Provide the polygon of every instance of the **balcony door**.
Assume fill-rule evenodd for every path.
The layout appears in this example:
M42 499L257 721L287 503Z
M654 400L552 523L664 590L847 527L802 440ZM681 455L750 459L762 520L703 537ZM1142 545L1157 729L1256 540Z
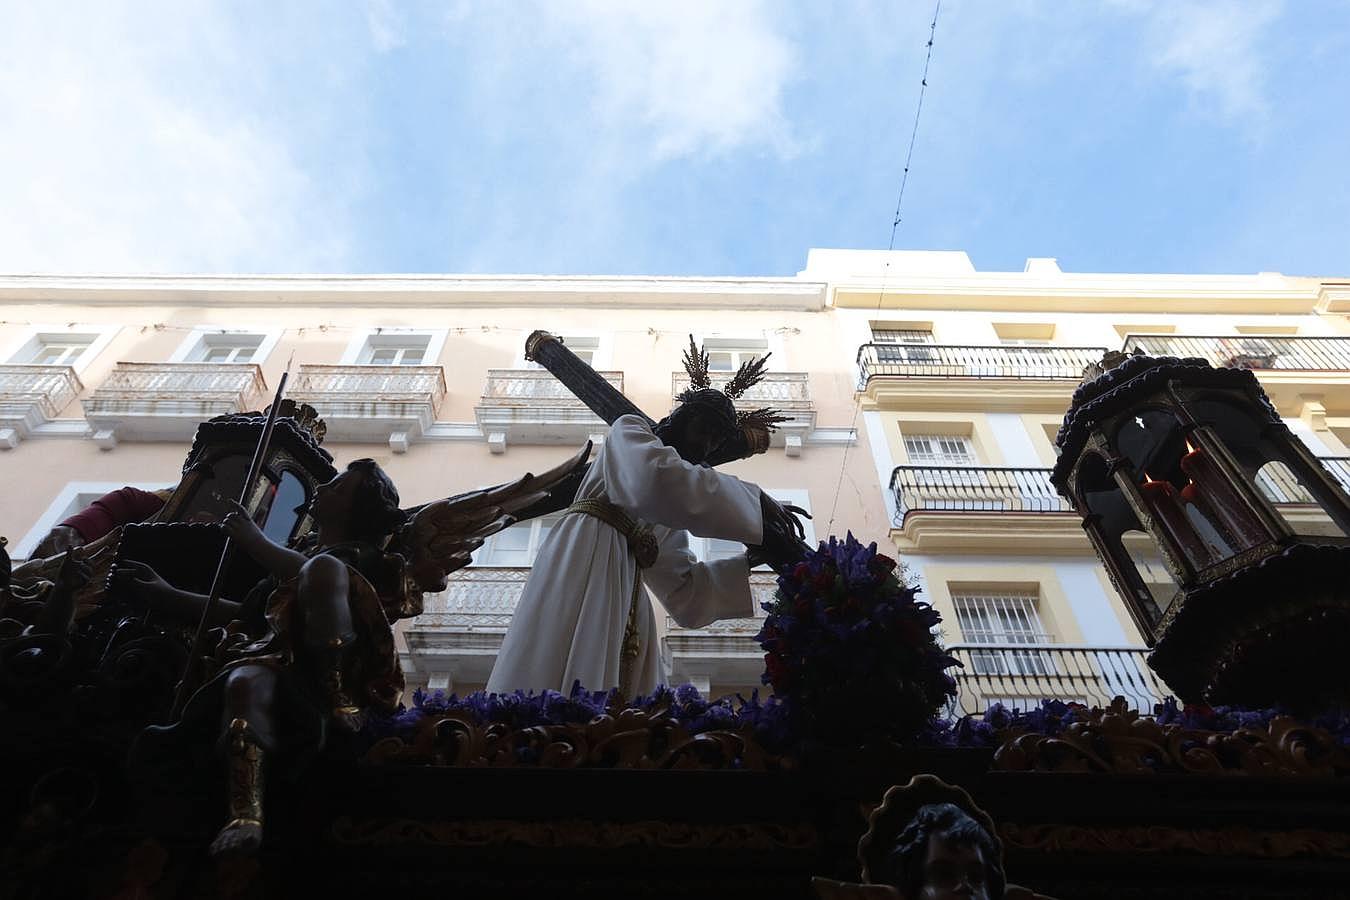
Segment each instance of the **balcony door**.
M983 511L1006 509L1009 503L995 485L991 485L986 472L978 468L979 462L970 438L963 435L937 434L913 434L904 436L904 445L911 465L926 468L913 473L915 488L921 502L916 508Z
M901 329L872 326L872 341L875 346L878 363L918 365L928 367L938 364L940 359L931 330Z
M971 592L956 594L952 596L963 641L971 644L990 645L991 649L970 651L974 675L1040 676L1053 674L1053 667L1047 655L1032 649L1017 649L1018 645L1050 644L1051 636L1045 631L1036 608L1037 598L1033 593L1010 592Z

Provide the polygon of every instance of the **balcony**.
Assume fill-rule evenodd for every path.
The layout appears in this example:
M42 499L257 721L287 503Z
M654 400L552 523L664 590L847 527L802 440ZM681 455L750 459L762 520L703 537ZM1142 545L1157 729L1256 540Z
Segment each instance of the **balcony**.
M527 568L469 567L452 574L446 591L424 597L424 613L413 620L405 635L414 671L428 676L432 686L455 690L485 684L531 570ZM682 629L667 617L668 649L673 661L672 681L691 681L703 685L757 686L763 669L762 651L754 641L762 620L757 616L743 619L724 620L699 629ZM776 576L769 572L751 573L751 587L756 606L773 596Z
M671 683L692 683L705 693L714 688L758 688L764 668L763 650L754 640L763 624L762 604L772 599L776 588L776 576L771 572L752 571L750 575L750 585L756 616L722 620L697 629L682 628L670 616L666 618L667 646L672 662Z
M1107 348L997 345L993 346L871 343L860 346L857 356L859 389L864 395L864 408L1016 410L1063 412L1087 364L1100 361ZM1001 382L997 390L991 389L990 380Z
M394 452L401 453L434 422L447 393L444 372L441 366L302 365L287 392L289 398L312 405L326 422L328 441L367 442L387 442Z
M947 552L977 548L984 552L1085 553L1092 552L1070 503L1059 495L1049 480L1051 469L942 466L901 466L894 468L889 485L895 505L893 537L902 551ZM1257 485L1298 533L1341 534L1288 468L1271 465L1258 474ZM1350 457L1320 457L1319 461L1350 493Z
M947 651L965 667L954 671L959 689L955 713L981 715L992 703L999 702L1008 707L1031 708L1044 698L1106 707L1117 695L1125 698L1130 707L1147 714L1165 697L1172 694L1146 664L1147 649L1142 647L1107 648L1051 644L996 644L966 643L947 646Z
M816 428L816 410L810 394L809 374L804 372L779 372L766 374L763 379L733 402L737 410L750 410L762 407L771 407L788 417L771 436L771 447L784 447L788 456L799 456L805 438ZM672 402L691 385L686 372L674 372L672 376ZM712 384L720 390L732 376L732 373L712 375Z
M479 427L487 437L490 449L495 453L503 453L508 443L529 444L578 444L590 436L607 431L606 423L593 413L547 370L539 369L504 370L494 369L489 372L480 402L475 408L475 418ZM597 372L618 391L623 392L623 372Z
M11 449L41 425L57 417L64 408L84 389L73 369L67 366L15 365L0 365L0 449Z
M895 526L892 536L904 551L959 551L976 546L985 551L1052 553L1091 553L1091 547L1083 536L1079 520L1066 500L1060 497L1050 481L1050 469L937 466L901 466L894 469L889 486L895 502Z
M1126 337L1122 350L1128 354L1138 350L1148 355L1202 358L1214 366L1246 368L1255 371L1263 387L1278 409L1285 415L1302 415L1304 403L1312 400L1339 415L1350 414L1350 337L1332 337L1269 335L1194 336L1188 335L1132 335Z
M257 365L202 363L153 363L119 362L100 386L81 402L95 441L103 449L111 449L120 440L171 441L191 441L199 423L211 417L258 409L266 403L266 384Z

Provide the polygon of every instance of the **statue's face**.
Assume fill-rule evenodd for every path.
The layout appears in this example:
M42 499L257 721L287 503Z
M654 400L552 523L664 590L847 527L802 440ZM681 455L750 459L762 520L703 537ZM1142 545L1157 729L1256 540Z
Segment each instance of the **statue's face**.
M704 463L723 442L725 434L714 417L696 409L679 419L667 443L675 449L682 459L695 465Z
M941 835L935 835L929 840L924 863L924 875L923 884L915 900L954 900L959 897L971 900L988 900L987 864L979 847L970 844L953 842Z
M311 506L311 512L316 522L337 524L345 523L353 506L354 497L364 477L364 473L358 470L346 470L328 482L317 487Z

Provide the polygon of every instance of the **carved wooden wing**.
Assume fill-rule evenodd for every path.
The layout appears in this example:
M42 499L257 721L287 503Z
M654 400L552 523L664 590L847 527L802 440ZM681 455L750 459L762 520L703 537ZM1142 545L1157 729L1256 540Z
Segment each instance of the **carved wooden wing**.
M582 449L557 467L537 475L527 473L515 481L450 497L408 510L410 519L398 536L395 549L407 558L411 577L420 590L428 592L445 590L448 574L467 565L486 538L516 522L523 513L546 498L552 489L571 478L586 465L593 445L588 441Z

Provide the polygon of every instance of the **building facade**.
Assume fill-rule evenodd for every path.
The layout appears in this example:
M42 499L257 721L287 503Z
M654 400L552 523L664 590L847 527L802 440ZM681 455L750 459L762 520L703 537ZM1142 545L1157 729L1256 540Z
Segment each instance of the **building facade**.
M812 513L811 538L851 531L896 553L944 617L944 641L964 663L962 705L969 711L1046 696L1102 702L1119 693L1145 708L1163 690L1142 663L1143 644L1082 534L1080 522L1049 484L1054 435L1084 366L1109 349L1187 356L1255 368L1285 420L1333 471L1350 479L1350 284L1270 274L1245 277L1063 274L1053 260L1029 260L1024 273L976 272L963 252L811 251L805 270L791 278L393 277L0 277L0 476L6 486L0 529L22 559L51 527L104 492L126 484L158 489L175 483L197 422L222 413L261 408L290 364L289 396L315 406L328 424L327 446L339 463L372 456L390 472L408 506L548 468L586 440L603 440L604 425L523 354L524 337L537 327L553 331L650 415L663 416L684 384L679 357L691 334L708 349L714 370L729 372L749 357L771 352L770 375L744 402L778 407L789 416L768 453L726 468ZM464 693L484 683L537 549L553 523L546 517L501 532L401 631L410 683ZM756 687L762 667L754 618L685 630L667 621L663 639L675 679L717 694ZM1271 471L1263 483L1293 516L1301 513L1298 485ZM700 539L695 547L706 559L740 551L740 547ZM767 598L774 582L768 571L752 573L753 590ZM1163 566L1142 561L1164 583Z

